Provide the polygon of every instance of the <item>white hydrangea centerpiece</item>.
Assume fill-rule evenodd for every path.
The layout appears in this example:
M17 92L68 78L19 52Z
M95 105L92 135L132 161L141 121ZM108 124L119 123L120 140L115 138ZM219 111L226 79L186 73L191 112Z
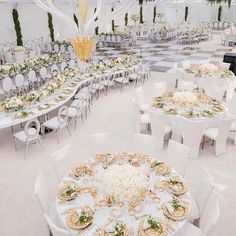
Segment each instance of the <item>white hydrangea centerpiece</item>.
M116 202L123 202L132 198L133 197L140 196L141 191L148 189L148 177L142 172L140 168L132 166L129 164L126 164L122 165L113 165L106 169L105 174L104 173L102 184L103 184L105 193L109 196L112 196Z

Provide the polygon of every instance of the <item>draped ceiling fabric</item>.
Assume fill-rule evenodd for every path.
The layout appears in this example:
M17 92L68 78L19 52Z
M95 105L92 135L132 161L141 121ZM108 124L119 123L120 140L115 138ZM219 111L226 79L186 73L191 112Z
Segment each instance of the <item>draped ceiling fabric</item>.
M45 41L50 41L49 32L47 26L47 15L44 10L40 9L32 0L0 0L0 20L1 24L0 31L0 43L15 41L15 31L11 12L17 2L17 7L19 15L19 19L21 24L22 33L24 40L43 37ZM157 12L161 12L164 13L164 20L172 24L181 22L184 18L184 9L187 4L189 7L189 21L193 24L198 24L203 21L209 22L217 19L217 10L220 5L214 4L208 4L203 0L179 0L177 5L175 0L156 0L154 5L157 5ZM125 23L124 18L126 11L120 12L118 11L117 15L111 15L111 7L115 6L115 11L119 9L124 0L119 1L113 0L103 0L103 3L100 16L97 22L91 21L90 29L88 33L92 35L97 24L99 24L99 32L104 32L108 30L108 24L110 24L112 19L115 19L115 24L119 26L119 30L123 30ZM78 33L78 29L73 25L67 23L56 17L53 17L53 21L55 33L55 39L58 40L66 39L74 37ZM58 9L64 14L72 19L74 10L70 0L54 0ZM233 0L230 10L226 4L222 4L223 8L222 15L222 20L236 20L236 4ZM143 12L144 23L152 23L154 2L148 3L144 0ZM128 25L133 25L134 23L130 18L132 14L139 14L139 9L138 0L127 10L129 17ZM88 17L94 16L94 10L97 5L97 0L88 0L91 7L89 8Z

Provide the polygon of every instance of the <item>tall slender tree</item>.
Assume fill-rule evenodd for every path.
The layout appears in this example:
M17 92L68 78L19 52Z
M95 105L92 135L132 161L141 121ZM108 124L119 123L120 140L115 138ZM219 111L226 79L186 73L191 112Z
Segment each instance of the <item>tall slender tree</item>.
M13 9L12 12L13 20L15 29L16 35L17 46L23 46L23 42L22 37L21 28L19 19L19 15L17 9Z
M48 27L50 32L50 36L52 43L55 39L54 34L54 28L53 23L52 14L48 12L47 15L48 13Z

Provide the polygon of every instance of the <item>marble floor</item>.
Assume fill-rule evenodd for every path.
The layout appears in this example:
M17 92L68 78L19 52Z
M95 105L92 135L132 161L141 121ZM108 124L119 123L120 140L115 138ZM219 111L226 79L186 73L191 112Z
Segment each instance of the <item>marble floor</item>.
M5 129L0 131L0 202L0 236L45 236L49 235L40 207L34 194L34 183L40 171L43 171L48 178L48 182L54 195L56 194L57 185L56 178L53 171L51 158L51 154L60 148L71 143L71 152L67 160L73 163L88 158L89 154L88 134L110 131L119 134L129 134L135 132L136 122L136 113L131 100L134 95L134 87L127 88L121 93L119 89L106 96L102 94L99 100L95 101L90 114L84 123L80 122L77 131L72 130L72 136L69 136L67 132L62 132L61 143L57 145L56 134L52 133L48 134L43 141L45 148L43 152L38 144L31 145L26 159L23 156L23 147L15 153L13 142L12 134L10 129ZM221 214L220 219L212 235L213 236L231 236L236 235L236 228L235 224L236 214L236 173L235 169L236 165L236 146L233 145L232 137L228 139L227 152L219 157L214 157L214 148L210 144L206 145L205 149L200 151L200 158L197 160L189 160L188 164L188 168L193 168L198 165L207 167L213 176L216 184L216 188L220 203ZM147 101L151 99L153 95L153 82L162 81L168 76L174 76L167 72L163 73L155 70L151 72L151 79L144 84L144 89ZM219 49L229 50L221 47L219 39L215 37L213 41L195 45L196 47L200 47L201 55L203 49ZM165 159L166 153L166 148L157 154L158 158ZM165 54L165 58L173 58L169 54ZM170 42L172 48L176 46ZM147 54L145 58L151 58ZM208 57L215 59L213 55ZM21 128L16 127L15 131Z

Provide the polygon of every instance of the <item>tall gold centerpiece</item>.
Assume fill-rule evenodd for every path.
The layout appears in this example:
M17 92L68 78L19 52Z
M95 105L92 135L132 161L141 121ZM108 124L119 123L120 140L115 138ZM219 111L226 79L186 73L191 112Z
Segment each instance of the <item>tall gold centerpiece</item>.
M80 59L80 60L85 62L90 59L92 55L93 47L95 46L96 42L94 39L87 37L77 37L79 38L72 39L71 42L73 46L76 57Z
M76 57L85 62L91 58L93 49L96 43L96 42L93 38L82 36L70 40L73 46ZM78 14L80 18L81 23L83 28L87 22L88 14L88 4L87 0L79 0L78 3Z

